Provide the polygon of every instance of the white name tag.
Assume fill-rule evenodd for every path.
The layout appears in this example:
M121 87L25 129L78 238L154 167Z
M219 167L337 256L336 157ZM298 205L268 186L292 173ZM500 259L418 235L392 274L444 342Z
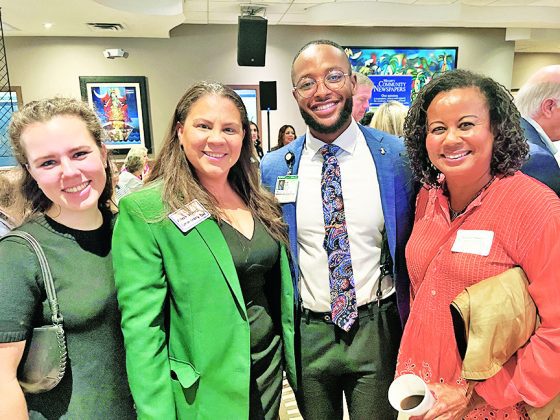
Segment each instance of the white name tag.
M168 216L179 229L184 233L191 229L211 216L209 212L201 205L199 201L195 199L181 208L172 213Z
M289 175L285 176L279 176L277 179L275 189L275 196L279 203L288 203L295 202L297 197L298 187L299 183L297 175Z
M453 252L474 254L484 256L488 256L493 242L494 232L485 230L458 230L456 238L451 250Z

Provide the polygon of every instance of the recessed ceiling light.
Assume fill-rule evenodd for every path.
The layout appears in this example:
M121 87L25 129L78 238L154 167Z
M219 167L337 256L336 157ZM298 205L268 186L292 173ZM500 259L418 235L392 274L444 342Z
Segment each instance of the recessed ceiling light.
M47 30L51 29L53 27L53 23L49 22L47 22L43 24L44 28Z

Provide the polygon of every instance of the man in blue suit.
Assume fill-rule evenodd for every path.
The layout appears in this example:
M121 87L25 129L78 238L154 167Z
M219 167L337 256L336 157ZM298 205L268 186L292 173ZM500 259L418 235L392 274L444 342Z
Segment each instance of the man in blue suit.
M321 40L308 43L297 54L292 65L293 96L308 127L306 134L284 147L265 156L261 163L262 181L279 199L288 228L294 276L300 293L300 346L298 404L305 419L343 419L342 401L345 394L351 419L396 419L396 413L387 402L387 389L393 378L402 329L409 312L409 280L404 259L404 248L412 227L415 193L408 166L403 160L403 145L397 137L357 124L352 117L352 98L356 88L356 79L344 50L335 42Z
M560 65L551 65L542 68L532 75L518 92L515 98L515 104L522 115L521 124L530 147L530 154L529 159L521 169L525 173L537 179L551 188L560 196L560 79Z

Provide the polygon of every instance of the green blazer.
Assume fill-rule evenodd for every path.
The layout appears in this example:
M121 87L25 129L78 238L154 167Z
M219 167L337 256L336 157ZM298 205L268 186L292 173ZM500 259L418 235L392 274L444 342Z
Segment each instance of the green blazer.
M130 386L140 419L249 419L250 348L250 332L246 309L232 256L217 223L211 219L207 219L186 233L181 232L169 219L155 221L162 213L161 187L148 187L125 197L118 203L120 209L113 236L113 258L118 301L122 314L122 326L126 350L126 365ZM286 250L282 245L280 256L280 281L276 306L280 306L285 367L290 383L295 389L294 322L294 294Z

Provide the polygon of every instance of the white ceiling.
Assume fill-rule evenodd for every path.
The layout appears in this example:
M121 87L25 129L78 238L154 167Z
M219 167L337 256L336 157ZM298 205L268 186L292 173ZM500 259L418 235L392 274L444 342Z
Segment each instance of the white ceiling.
M0 0L5 36L59 36L168 38L171 29L181 24L236 24L242 5L263 6L269 25L372 26L507 28L506 39L516 41L516 52L549 52L560 53L560 0L293 0L265 0L259 1L217 0ZM117 23L123 25L121 30L92 30L86 23ZM44 29L44 23L53 23L50 29Z

